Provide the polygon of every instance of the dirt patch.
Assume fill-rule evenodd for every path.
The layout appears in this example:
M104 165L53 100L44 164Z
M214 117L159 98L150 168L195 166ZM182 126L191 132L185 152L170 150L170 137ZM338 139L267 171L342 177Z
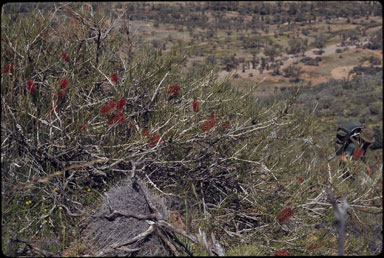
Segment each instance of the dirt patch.
M353 69L354 65L349 65L351 66L343 66L334 68L331 72L331 77L335 79L339 79L348 78L348 76L349 72Z
M382 61L383 59L383 52L382 50L378 50L364 49L365 52L371 53L375 55Z

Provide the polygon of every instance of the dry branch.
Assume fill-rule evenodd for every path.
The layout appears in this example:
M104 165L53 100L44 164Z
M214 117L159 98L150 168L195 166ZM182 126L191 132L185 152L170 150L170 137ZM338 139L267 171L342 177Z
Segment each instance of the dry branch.
M334 213L338 223L337 227L338 235L338 255L342 256L344 255L345 235L346 237L345 228L345 224L346 220L347 210L349 207L345 199L343 199L343 205L341 206L338 205L331 190L328 188L326 188L327 196L329 201L332 205L334 210Z

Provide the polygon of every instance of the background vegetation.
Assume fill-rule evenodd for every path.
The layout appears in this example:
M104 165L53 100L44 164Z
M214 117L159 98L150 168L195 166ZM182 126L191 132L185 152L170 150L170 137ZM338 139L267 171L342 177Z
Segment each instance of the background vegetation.
M325 190L331 189L339 203L345 198L349 206L347 218L345 253L349 255L373 255L382 250L382 72L374 67L368 68L356 66L348 80L334 80L315 86L300 83L265 97L256 97L252 94L263 83L234 87L229 80L218 80L219 69L214 62L204 62L191 68L187 66L188 58L195 50L176 43L165 51L135 37L130 26L135 17L135 8L146 7L156 14L158 26L167 23L165 19L188 22L204 21L204 17L170 15L166 8L180 8L180 14L188 8L182 5L139 3L128 4L118 3L116 8L104 8L106 4L23 4L5 4L2 9L1 54L1 90L2 252L9 256L30 255L52 255L71 256L94 255L99 248L85 238L87 225L101 206L103 195L133 171L152 191L168 200L168 210L179 212L184 230L194 233L201 229L208 233L213 233L229 255L337 255L337 237L334 213ZM187 3L189 10L212 11L236 11L243 15L253 11L260 20L245 23L239 18L225 27L219 15L212 17L217 20L207 33L217 30L233 33L241 29L268 29L267 25L276 23L270 17L281 17L281 23L304 22L303 17L313 20L313 15L320 18L377 15L377 8L362 3L360 9L349 9L351 13L319 3L264 3L247 10L237 3L208 2L204 4ZM367 162L372 168L372 176L366 175L364 166L349 166L340 169L337 159L328 160L333 153L337 119L355 117L375 128L377 143L367 155ZM204 250L180 237L194 255L206 254ZM270 58L279 52L277 47L269 50ZM342 177L348 171L353 177ZM294 41L289 51L298 43Z

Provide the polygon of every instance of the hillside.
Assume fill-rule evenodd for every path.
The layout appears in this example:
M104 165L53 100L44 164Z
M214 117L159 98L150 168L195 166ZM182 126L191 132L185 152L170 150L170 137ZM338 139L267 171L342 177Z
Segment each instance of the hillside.
M375 255L382 251L382 163L382 62L381 5L374 2L270 2L234 2L35 3L19 3L2 5L1 92L2 252L8 256L146 256L255 255L259 256L280 255ZM373 173L366 173L366 166L349 163L344 167L340 166L338 158L332 159L338 120L354 118L374 129L376 142L367 153L366 161ZM334 211L346 201L347 205L345 230L339 231L340 223ZM345 243L339 248L340 235L345 232ZM320 56L314 51L324 50Z

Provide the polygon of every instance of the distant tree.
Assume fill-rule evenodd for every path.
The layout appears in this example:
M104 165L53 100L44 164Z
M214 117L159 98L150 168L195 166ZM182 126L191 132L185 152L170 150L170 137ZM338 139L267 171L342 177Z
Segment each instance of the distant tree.
M300 78L299 78L303 71L302 71L301 67L296 66L292 65L289 66L283 70L284 74L284 77L290 77L294 78L294 81L299 81Z
M287 51L287 53L290 54L296 54L306 50L307 44L308 40L304 40L300 38L293 38L288 41L289 48L288 46Z
M383 40L382 31L383 30L379 29L369 38L369 42L367 46L367 48L372 49L382 49Z
M264 50L264 54L269 57L270 61L272 61L273 62L275 57L281 54L280 53L281 46L277 44L272 44L274 45L267 46Z
M272 63L271 68L273 70L272 75L274 76L279 75L281 74L280 69L280 65L277 61L277 63Z
M324 49L327 39L326 35L324 33L320 33L316 35L315 40L315 46L321 50L323 47Z
M215 55L208 55L206 59L207 63L211 65L215 65L216 63L216 59Z
M153 47L156 48L160 48L160 44L161 44L159 40L156 39L155 38L152 42Z
M264 57L263 58L262 56L261 61L260 67L264 70L266 66L266 61Z

